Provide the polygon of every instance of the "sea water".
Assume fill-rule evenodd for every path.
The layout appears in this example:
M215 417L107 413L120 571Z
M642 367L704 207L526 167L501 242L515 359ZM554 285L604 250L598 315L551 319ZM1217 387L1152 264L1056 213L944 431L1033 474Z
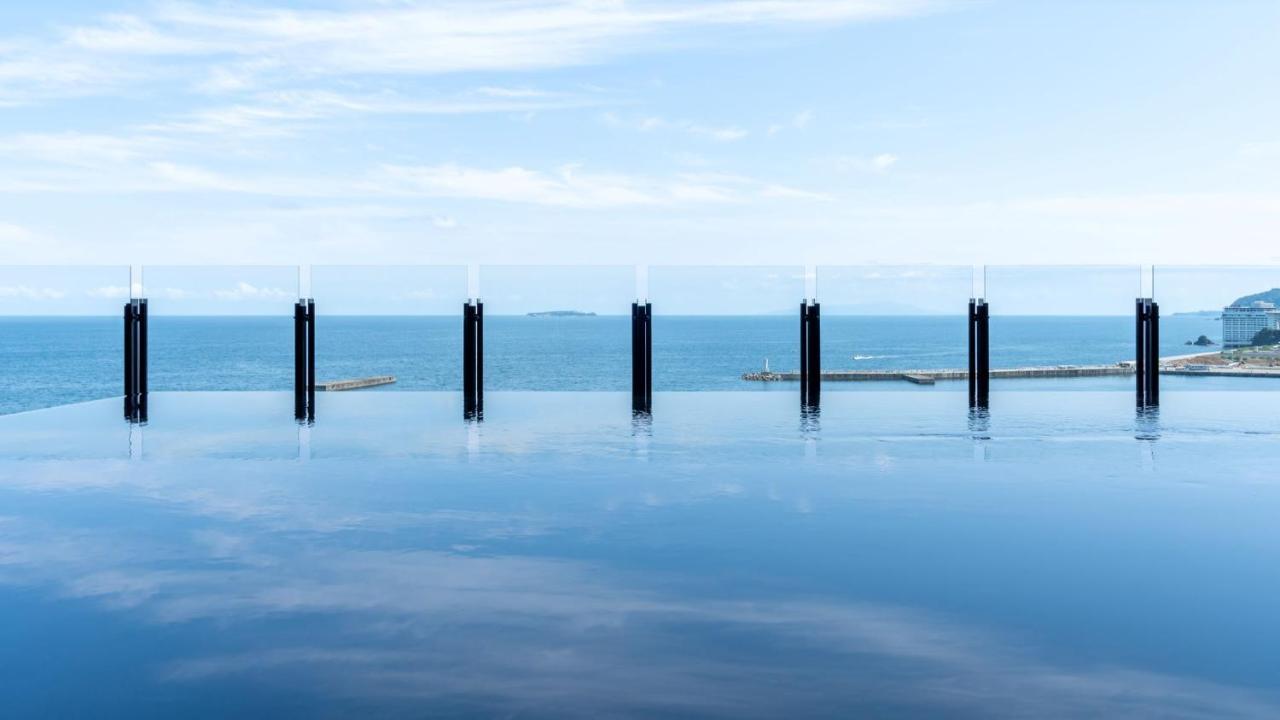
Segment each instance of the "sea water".
M7 413L120 395L122 380L122 321L113 317L0 317L0 412ZM492 390L625 390L630 384L629 318L620 316L536 317L493 315L485 319L485 387ZM291 317L194 317L152 316L150 323L149 376L151 390L288 390L293 383L293 334ZM654 387L659 390L788 390L792 384L744 381L742 375L768 366L778 372L798 367L799 319L789 316L655 316L653 325ZM320 316L317 321L317 374L321 381L392 374L398 381L383 390L452 390L461 388L461 318L440 316ZM893 370L965 368L967 332L964 316L831 316L823 317L823 369ZM1133 357L1134 321L1127 317L993 317L991 321L992 367L1113 364ZM1202 334L1221 342L1221 322L1205 316L1173 316L1162 319L1162 356L1213 350L1185 345ZM1078 387L1122 387L1124 378L1069 380ZM1277 384L1265 379L1236 382L1270 390ZM863 383L830 383L832 389L855 389ZM963 389L964 383L940 383L938 388Z

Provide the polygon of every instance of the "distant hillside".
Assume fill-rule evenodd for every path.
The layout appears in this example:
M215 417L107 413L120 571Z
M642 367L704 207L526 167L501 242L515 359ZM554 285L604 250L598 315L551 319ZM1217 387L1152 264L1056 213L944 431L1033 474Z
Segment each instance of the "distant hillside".
M1269 302L1280 305L1280 288L1274 288L1267 291L1245 296L1236 300L1232 305L1237 306L1247 306L1258 301Z

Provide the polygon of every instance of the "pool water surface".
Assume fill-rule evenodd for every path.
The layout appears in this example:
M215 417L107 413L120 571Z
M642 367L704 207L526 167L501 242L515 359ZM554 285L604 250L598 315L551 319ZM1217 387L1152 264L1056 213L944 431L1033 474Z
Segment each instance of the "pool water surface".
M1280 574L1279 417L1256 393L1171 392L1160 411L1136 412L1129 392L996 392L990 413L970 413L962 393L830 392L819 412L802 412L794 395L782 393L658 393L652 416L632 416L625 393L490 393L482 422L463 421L460 397L450 393L321 394L313 426L292 421L292 396L281 393L153 393L146 426L124 423L118 399L0 417L0 713L7 717L648 717L1267 718L1280 716Z

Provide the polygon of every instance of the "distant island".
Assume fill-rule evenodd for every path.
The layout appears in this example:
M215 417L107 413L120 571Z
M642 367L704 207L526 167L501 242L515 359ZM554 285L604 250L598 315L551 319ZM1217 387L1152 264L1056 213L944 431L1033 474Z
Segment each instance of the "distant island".
M592 317L596 316L596 312L588 312L572 310L553 310L551 311L531 312L526 315L529 317Z
M1189 340L1184 344L1188 345L1201 346L1203 347L1217 345L1214 341L1202 334L1194 341Z

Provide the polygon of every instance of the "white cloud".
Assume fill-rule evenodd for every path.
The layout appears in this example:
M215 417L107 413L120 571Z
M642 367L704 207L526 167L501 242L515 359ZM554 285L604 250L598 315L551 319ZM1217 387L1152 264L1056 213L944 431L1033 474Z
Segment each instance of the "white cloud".
M134 14L113 13L63 28L53 37L0 39L0 105L14 105L64 97L114 93L123 88L176 80L204 92L234 92L306 78L384 75L428 75L458 72L545 69L591 64L649 49L670 35L705 38L714 27L750 26L827 25L885 20L928 13L939 7L941 0L713 0L697 3L654 0L627 3L571 0L476 0L457 2L443 1L419 4L385 3L334 9L164 3Z
M450 96L416 97L387 92L358 94L321 90L295 90L258 93L248 102L202 109L173 119L144 126L143 130L154 133L179 133L229 135L245 137L288 135L307 122L345 115L371 114L390 115L452 115L498 113L519 113L589 106L600 100L586 95L534 90L504 90L499 88L483 87Z
M225 289L218 289L213 291L213 297L219 300L233 301L288 299L296 297L296 294L279 288L267 287L258 287L240 280L233 288Z
M83 96L115 91L123 83L136 77L136 73L121 67L111 58L84 57L82 53L68 53L55 46L44 46L29 42L0 46L0 107L27 104L54 98Z
M32 233L25 228L14 224L4 222L0 222L0 246L12 247L18 245L26 245L31 243L34 239Z
M898 159L896 156L888 153L883 153L877 155L871 159L871 166L878 171L884 171L888 169L896 163Z
M0 298L19 298L29 300L59 300L66 297L66 291L55 288L32 286L23 284L14 286L0 286Z
M94 288L86 291L87 295L94 298L105 299L127 299L131 297L130 292L130 287L126 285L117 286L113 285ZM140 286L135 286L139 291L140 297Z
M445 164L432 166L384 166L362 187L365 192L431 197L450 197L589 209L682 204L718 204L744 202L754 196L796 199L816 199L821 195L774 184L765 184L748 177L716 173L686 173L667 178L613 173L591 173L572 165L563 166L552 174L516 166L492 170Z
M796 199L819 200L828 200L832 199L830 195L791 187L783 185L771 184L762 188L759 193L762 197L771 198Z
M553 175L518 167L489 170L447 164L432 166L383 166L371 189L388 192L428 196L482 199L559 206L590 208L653 204L661 200L653 188L624 175L579 173L573 166L565 166Z
M147 15L114 15L65 31L64 42L70 47L99 54L146 56L269 57L293 72L312 74L423 73L563 67L593 62L646 47L654 36L719 26L865 22L921 14L937 5L926 0L719 0L697 3L658 1L625 3L546 0L514 3L497 0L474 0L465 3L441 2L418 5L385 5L345 11L319 9L255 8L236 6L163 5Z
M838 156L830 159L830 163L838 170L844 172L856 171L861 172L883 173L887 171L898 162L898 157L890 153L880 153L870 157L860 156Z
M0 138L0 156L18 157L44 162L89 166L124 163L173 146L170 142L160 138L141 136L126 136L67 132L63 133L31 133Z
M815 116L812 110L805 110L796 114L785 123L780 123L772 125L768 128L768 134L772 136L788 129L803 129L809 126Z
M743 139L749 135L749 131L736 126L714 126L683 120L670 120L657 116L651 116L633 120L625 119L612 112L607 112L602 117L606 124L612 127L627 128L642 132L667 131L681 132L721 142L731 142Z

